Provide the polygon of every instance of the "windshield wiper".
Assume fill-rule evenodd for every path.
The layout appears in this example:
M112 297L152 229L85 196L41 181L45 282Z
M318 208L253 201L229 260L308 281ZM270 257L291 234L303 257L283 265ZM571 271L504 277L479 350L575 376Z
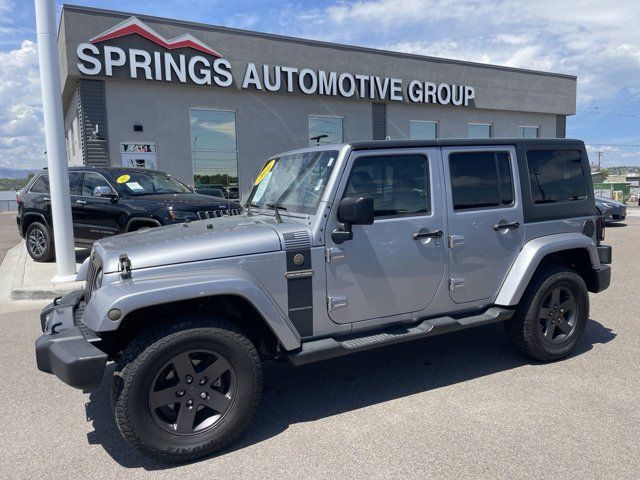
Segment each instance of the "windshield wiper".
M276 202L272 203L268 203L265 205L269 208L272 208L274 211L274 215L276 219L277 223L283 223L283 221L279 211L281 209L285 211L287 210L286 207L281 206Z

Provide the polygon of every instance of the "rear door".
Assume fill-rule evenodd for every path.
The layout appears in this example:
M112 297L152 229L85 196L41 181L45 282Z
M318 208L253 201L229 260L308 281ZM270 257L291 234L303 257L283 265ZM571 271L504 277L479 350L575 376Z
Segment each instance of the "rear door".
M449 291L453 302L461 303L485 300L495 295L522 246L524 235L523 217L519 182L514 181L518 176L515 148L507 147L457 147L443 148L447 192L449 236L448 241L450 265Z

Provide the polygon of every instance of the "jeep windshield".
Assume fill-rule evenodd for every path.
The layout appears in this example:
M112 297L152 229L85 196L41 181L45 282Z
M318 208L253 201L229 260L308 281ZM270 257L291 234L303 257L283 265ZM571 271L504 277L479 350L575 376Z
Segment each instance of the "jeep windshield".
M188 186L173 178L161 172L124 170L120 171L112 171L111 175L120 188L130 195L136 196L156 194L167 194L192 193Z
M263 209L273 209L277 208L289 212L308 214L314 214L325 189L338 156L339 151L331 150L292 154L274 158L267 161L256 180L248 201L249 205Z

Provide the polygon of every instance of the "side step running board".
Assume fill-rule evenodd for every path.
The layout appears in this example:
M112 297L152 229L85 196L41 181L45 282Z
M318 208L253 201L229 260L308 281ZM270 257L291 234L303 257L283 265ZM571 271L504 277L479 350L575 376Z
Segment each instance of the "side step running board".
M288 354L289 360L295 365L302 365L366 350L416 339L428 337L481 325L508 320L513 316L514 310L497 307L493 307L481 314L457 319L447 316L427 319L413 326L399 327L376 331L375 333L367 332L359 336L350 336L339 339L326 338L303 343L301 349Z

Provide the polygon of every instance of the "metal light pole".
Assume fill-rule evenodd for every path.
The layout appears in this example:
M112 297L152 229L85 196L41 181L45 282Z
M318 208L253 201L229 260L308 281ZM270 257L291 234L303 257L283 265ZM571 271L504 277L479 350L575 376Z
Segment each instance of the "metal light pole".
M63 119L60 76L58 60L55 4L54 0L35 0L36 25L41 84L45 134L50 191L57 270L52 282L65 282L74 280L76 271L73 231Z

